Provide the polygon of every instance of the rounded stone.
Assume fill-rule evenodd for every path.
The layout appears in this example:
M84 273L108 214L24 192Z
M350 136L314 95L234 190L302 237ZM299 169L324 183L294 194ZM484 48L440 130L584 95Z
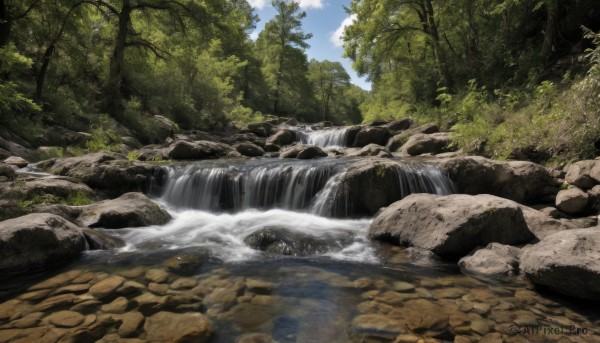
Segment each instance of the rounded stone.
M119 276L112 276L98 282L91 287L89 291L94 297L100 299L108 296L112 294L124 283L125 279Z
M71 328L79 325L85 320L85 316L76 312L72 311L60 311L50 314L47 318L47 320L54 325L58 327Z

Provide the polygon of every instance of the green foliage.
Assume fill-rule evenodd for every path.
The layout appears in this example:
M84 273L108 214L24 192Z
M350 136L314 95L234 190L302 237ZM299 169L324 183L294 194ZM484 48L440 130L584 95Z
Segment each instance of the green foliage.
M78 192L70 194L64 202L65 204L75 206L81 206L88 205L94 203L94 200L89 197L86 193L81 192Z
M95 123L90 127L92 128L91 132L92 136L88 140L85 145L90 152L109 151L117 152L121 150L120 139L114 127L114 122L106 115L99 115Z
M40 111L40 107L18 90L20 89L15 82L8 80L3 80L0 83L0 120L5 122L7 114L14 112L26 113ZM8 75L17 76L25 72L33 63L31 59L19 53L13 43L0 48L0 75Z

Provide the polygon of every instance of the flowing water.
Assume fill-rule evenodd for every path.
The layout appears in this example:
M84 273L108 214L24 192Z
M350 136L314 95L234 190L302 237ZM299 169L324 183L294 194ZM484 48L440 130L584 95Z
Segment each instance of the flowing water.
M349 146L348 138L349 128L345 127L337 127L335 128L330 128L315 130L308 128L297 128L296 133L301 143L316 145L322 147L326 147L339 148Z
M600 318L596 304L579 302L549 293L535 291L525 280L518 278L508 282L481 280L462 274L455 264L410 255L407 249L371 242L365 238L372 218L332 217L330 202L344 200L344 177L354 160L286 161L264 159L244 162L213 161L167 166L164 179L160 180L156 200L170 212L174 219L166 225L103 231L122 238L127 245L117 250L86 252L81 259L57 270L0 277L0 342L118 342L130 338L151 341L161 334L173 338L195 329L186 324L190 313L202 313L215 324L215 332L208 342L416 342L420 339L430 342L600 342ZM400 197L417 192L448 194L453 192L453 185L438 169L428 164L399 163L397 171ZM158 314L168 313L170 319L155 328Z

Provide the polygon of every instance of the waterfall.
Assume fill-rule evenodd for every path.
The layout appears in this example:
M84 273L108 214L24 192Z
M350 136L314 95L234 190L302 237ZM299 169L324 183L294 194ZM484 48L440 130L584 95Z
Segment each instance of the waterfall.
M297 131L297 135L301 143L307 144L311 144L316 145L322 147L344 147L348 145L348 136L349 128L345 127L340 127L338 128L331 128L319 130Z
M249 209L267 210L276 208L314 213L324 216L346 217L353 215L353 200L357 195L349 191L346 178L352 163L356 161L351 159L339 159L337 160L303 161L260 160L225 166L217 162L205 161L189 165L165 166L166 171L161 196L163 201L178 208L188 208L216 212L237 212ZM429 193L445 195L454 193L453 183L436 167L426 164L398 163L397 168L392 168L392 178L385 181L394 198L400 199L412 193Z

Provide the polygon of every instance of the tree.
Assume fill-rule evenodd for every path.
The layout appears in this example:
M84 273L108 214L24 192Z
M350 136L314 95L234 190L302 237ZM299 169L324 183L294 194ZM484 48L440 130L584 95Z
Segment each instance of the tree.
M327 60L320 62L314 59L310 61L309 68L309 75L308 77L320 103L321 112L325 121L329 120L330 110L331 103L338 100L337 98L342 96L344 91L350 86L350 77L345 70L341 63L337 62L331 62Z
M270 78L270 89L273 102L273 114L281 115L281 97L284 88L295 89L294 84L306 83L306 76L296 79L289 77L299 70L307 70L306 59L304 52L309 46L306 41L313 37L311 33L307 34L302 31L302 19L306 17L306 13L301 11L298 3L294 1L278 0L273 0L272 4L278 14L269 22L265 25L265 29L260 34L258 40L259 48L264 57L263 61L268 79Z

